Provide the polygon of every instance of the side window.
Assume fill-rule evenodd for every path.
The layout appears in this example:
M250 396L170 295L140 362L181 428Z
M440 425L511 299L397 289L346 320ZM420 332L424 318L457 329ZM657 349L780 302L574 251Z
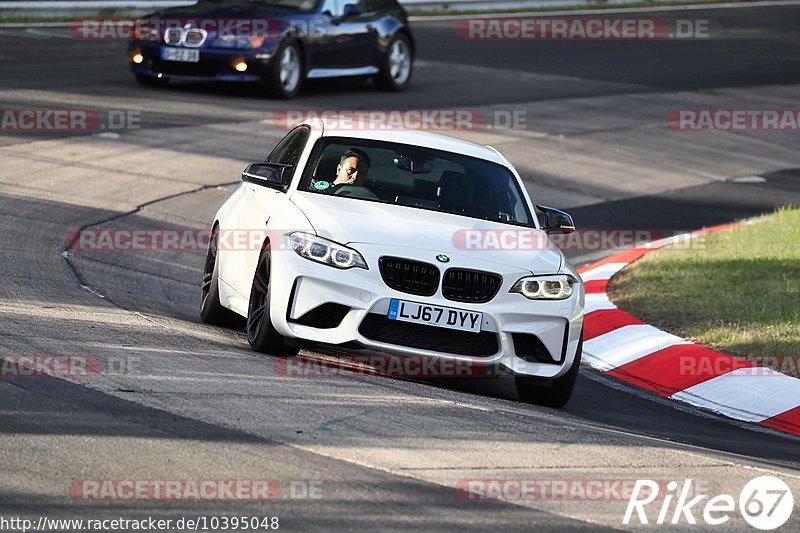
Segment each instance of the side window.
M306 126L300 126L292 131L284 138L267 158L267 162L282 164L291 165L296 169L308 140L310 135L310 129Z

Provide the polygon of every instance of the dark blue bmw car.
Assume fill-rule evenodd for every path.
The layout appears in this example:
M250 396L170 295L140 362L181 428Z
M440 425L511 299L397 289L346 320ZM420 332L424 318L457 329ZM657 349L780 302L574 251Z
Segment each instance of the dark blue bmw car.
M262 82L272 96L290 99L298 93L305 79L341 77L372 77L380 88L392 91L403 91L411 80L415 47L405 10L394 0L202 0L196 5L160 11L138 20L128 50L131 69L137 80L145 84L158 84L173 80L197 81Z

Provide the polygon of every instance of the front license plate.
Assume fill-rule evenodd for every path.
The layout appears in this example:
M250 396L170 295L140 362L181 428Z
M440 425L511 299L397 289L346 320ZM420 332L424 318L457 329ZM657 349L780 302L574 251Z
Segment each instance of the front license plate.
M479 332L482 324L483 314L479 312L472 312L393 299L392 298L388 315L389 319L453 329L462 331Z
M161 52L161 57L163 60L184 62L192 62L194 63L199 62L199 50L194 49L190 49L167 47L162 47Z

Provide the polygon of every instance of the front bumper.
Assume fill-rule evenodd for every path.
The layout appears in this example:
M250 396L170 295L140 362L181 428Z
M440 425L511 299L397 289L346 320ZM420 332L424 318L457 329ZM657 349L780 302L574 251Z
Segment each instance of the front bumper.
M271 68L272 54L266 50L199 48L199 62L193 63L161 60L162 43L134 41L128 45L128 54L130 59L137 52L143 55L143 61L137 64L129 60L131 70L134 74L169 80L185 81L255 82L267 78ZM239 61L247 62L247 71L238 72L233 66Z
M503 275L502 287L489 303L475 304L452 301L444 298L439 290L434 296L424 297L397 291L387 286L381 276L378 261L383 254L430 262L431 252L417 249L392 249L390 253L381 254L386 248L369 245L354 245L368 263L370 270L356 268L344 271L310 261L287 249L273 251L270 290L270 312L273 325L282 335L297 342L361 348L391 355L441 358L477 366L500 366L516 374L552 379L562 376L571 368L579 344L583 323L584 291L582 283L577 283L572 298L560 301L531 301L521 295L509 293L510 288L522 277L532 275L529 271L505 267L490 263L482 264L482 269ZM413 347L401 341L384 342L364 328L367 322L385 321L392 298L443 307L483 313L482 337L494 335L496 339L496 352L477 356L460 354L441 349L444 337L452 331L432 326L421 326L427 335L425 348ZM515 334L534 335L552 356L553 361L544 363L517 356L519 347L515 346ZM335 304L346 307L342 320L333 327L315 327L304 320L310 313L324 304ZM459 264L460 258L454 257L453 262L441 268L461 267L479 269L474 260L470 259L468 264Z

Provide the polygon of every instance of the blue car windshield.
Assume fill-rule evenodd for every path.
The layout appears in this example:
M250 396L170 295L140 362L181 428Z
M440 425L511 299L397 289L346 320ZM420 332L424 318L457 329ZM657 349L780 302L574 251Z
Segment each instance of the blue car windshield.
M526 199L514 174L506 167L487 160L429 148L374 140L328 137L317 141L298 187L299 191L338 196L352 200L368 201L400 205L425 210L450 213L468 217L533 228L534 224ZM354 159L347 156L360 155Z

